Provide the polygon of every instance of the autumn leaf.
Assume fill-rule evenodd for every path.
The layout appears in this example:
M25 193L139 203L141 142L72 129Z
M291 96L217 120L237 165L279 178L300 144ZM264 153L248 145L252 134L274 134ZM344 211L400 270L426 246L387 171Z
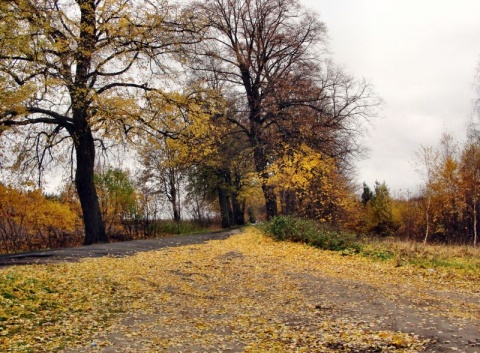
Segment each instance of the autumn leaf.
M366 317L344 316L332 296L319 305L319 297L309 292L318 275L337 281L352 281L370 288L377 288L390 298L407 297L423 301L431 299L432 305L424 308L432 313L439 312L460 319L477 316L479 312L478 303L461 303L454 298L441 302L433 302L435 289L469 293L478 292L478 282L453 273L448 276L421 270L381 263L357 256L345 257L338 253L323 251L299 244L275 242L254 228L249 228L240 234L225 240L198 245L140 253L130 257L90 259L77 263L15 267L0 270L0 349L5 352L22 351L48 352L55 351L81 352L86 348L98 351L109 345L119 350L154 352L168 350L229 350L251 352L313 352L375 350L386 352L419 352L430 341L411 334L375 329Z

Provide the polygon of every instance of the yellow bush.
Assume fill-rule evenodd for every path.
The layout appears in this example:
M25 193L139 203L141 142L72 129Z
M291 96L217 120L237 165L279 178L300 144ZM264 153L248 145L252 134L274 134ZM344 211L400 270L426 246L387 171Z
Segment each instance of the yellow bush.
M24 192L11 187L0 184L0 252L13 252L35 248L42 248L60 246L65 246L68 241L67 237L73 233L79 220L78 214L73 211L68 205L60 203L59 201L47 199L39 190Z

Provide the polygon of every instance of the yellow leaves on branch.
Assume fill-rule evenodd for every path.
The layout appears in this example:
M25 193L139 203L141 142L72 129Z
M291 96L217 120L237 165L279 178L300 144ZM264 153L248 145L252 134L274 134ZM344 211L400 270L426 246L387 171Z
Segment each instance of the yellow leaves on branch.
M163 136L145 136L143 143L146 149L162 149L168 157L168 165L165 167L170 167L188 164L195 160L203 159L212 153L214 149L215 127L211 120L216 111L208 101L208 92L192 93L170 92L164 92L157 91L149 93L148 98L151 111L155 112L155 117L150 121L154 128L165 133L170 138L164 139ZM204 93L202 97L195 96L200 95Z
M345 210L353 208L354 198L348 186L348 181L338 170L336 161L320 152L316 151L304 144L295 149L285 145L285 152L281 158L273 163L268 170L269 176L268 183L276 187L281 191L293 191L296 195L300 207L299 211L301 212L308 208L315 213L315 217L322 221L331 221L333 216L339 218L339 209Z
M280 185L287 189L297 189L304 190L308 189L314 179L322 175L329 174L335 167L334 161L320 153L315 151L304 144L297 149L292 149L287 146L285 149L287 151L280 160L275 161L275 163L269 167L268 171L271 176L268 182L274 185Z
M237 199L246 201L255 208L260 208L264 206L264 196L262 190L260 186L260 182L257 173L253 172L250 172L245 174L243 181L242 180L244 187L241 188Z
M146 2L118 1L119 0L106 0L98 3L97 10L101 19L97 24L97 29L99 33L107 34L112 38L140 43L148 38L155 38L159 40L165 39L166 33L162 32L166 15L169 9L169 5L164 0L157 0Z
M95 119L90 123L97 130L109 138L118 140L122 139L125 133L125 127L132 127L136 125L136 122L144 113L139 105L137 98L133 97L133 93L129 96L126 91L121 94L115 95L96 95L93 108L96 112Z
M0 116L8 112L13 112L16 114L21 115L27 112L25 108L25 104L30 100L35 97L36 89L35 85L29 83L14 89L9 87L9 82L0 76L0 87L2 87L0 97Z

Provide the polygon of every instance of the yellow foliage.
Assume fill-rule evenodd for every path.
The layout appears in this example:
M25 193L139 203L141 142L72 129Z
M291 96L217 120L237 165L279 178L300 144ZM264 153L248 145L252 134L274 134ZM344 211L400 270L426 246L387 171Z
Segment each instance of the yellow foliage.
M351 315L353 310L345 310L345 293L338 288L359 295L363 304L378 307L378 300L387 300L402 310L404 303L422 303L422 312L433 320L435 314L452 318L473 318L479 311L478 301L465 302L466 296L478 294L478 278L470 279L459 275L454 271L446 274L376 262L357 256L347 256L292 243L279 243L265 237L256 229L248 228L243 233L225 240L142 253L130 257L90 259L77 263L0 269L0 350L47 352L70 348L100 350L105 346L117 351L137 351L139 341L144 351L157 352L172 350L211 350L257 352L334 352L343 347L353 351L421 352L430 341L412 334L374 329L375 324L386 326L388 322L375 321L370 315ZM444 291L463 292L446 299Z
M291 149L287 146L285 149L287 152L283 154L282 158L276 161L269 167L268 172L270 176L268 182L274 185L281 185L284 189L307 190L310 186L314 179L322 175L328 174L335 168L332 160L318 152L314 151L303 143L298 149Z
M257 173L250 172L245 174L242 181L244 186L239 192L238 197L239 200L245 200L250 206L255 208L259 208L263 206L265 202L259 179Z
M309 217L315 218L322 222L346 222L346 212L355 208L355 200L346 180L338 171L336 161L320 152L314 150L304 144L295 149L285 146L286 153L269 167L268 172L269 178L267 182L281 191L294 192L299 206L298 213L308 213Z
M77 224L78 216L70 207L57 201L45 199L40 190L24 192L0 184L0 239L3 251L17 251L22 250L29 245L33 245L36 247L48 247L50 243L49 237L54 237L61 233L73 232Z
M0 115L6 114L8 112L15 112L15 114L22 114L26 113L25 105L30 99L34 98L36 90L33 84L30 83L22 86L16 89L10 88L9 89L8 84L0 75L0 87L2 87L0 97Z
M166 133L166 137L163 135L148 135L140 142L141 148L140 154L148 154L155 150L161 151L165 156L165 163L164 167L169 168L191 165L195 161L203 160L214 151L213 147L216 127L210 120L217 110L212 110L208 103L208 96L205 102L199 102L196 97L191 94L176 92L150 92L149 99L152 109L158 113L155 120L150 122L155 129Z

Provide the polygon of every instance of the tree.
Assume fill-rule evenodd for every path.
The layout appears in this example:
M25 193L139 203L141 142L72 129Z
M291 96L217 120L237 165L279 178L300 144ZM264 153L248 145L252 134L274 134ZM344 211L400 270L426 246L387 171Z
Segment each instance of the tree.
M355 149L353 136L358 132L357 118L369 116L377 102L371 98L369 87L364 83L355 81L322 59L321 52L325 49L326 29L315 14L301 6L299 1L275 0L205 0L192 4L208 27L207 38L197 50L193 67L198 71L211 71L215 79L225 82L237 98L238 113L225 117L231 121L246 135L251 147L256 170L261 180L268 219L277 214L277 198L274 186L268 183L269 176L267 169L282 152L278 148L284 140L293 146L293 141L307 140L326 153L339 156L352 153ZM347 145L341 146L344 141Z
M189 171L189 200L197 199L195 195L208 195L208 199L217 199L221 219L222 227L226 228L236 225L243 225L245 221L245 212L246 202L250 197L251 179L246 176L253 171L248 142L243 134L239 133L238 128L226 119L221 118L224 114L228 114L228 109L218 109L212 118L211 124L216 128L208 130L211 138L210 152L206 158L190 158L190 162L195 161L193 167ZM221 100L220 96L217 102Z
M467 135L467 141L462 152L460 169L463 187L467 194L467 203L472 213L473 245L476 246L478 241L478 208L480 185L480 131L478 127L478 121L476 124L472 121L468 126ZM477 90L480 94L480 67L479 65L476 79L477 85ZM480 97L475 103L475 110L480 118Z
M181 191L182 185L186 179L187 173L187 166L177 160L176 156L180 151L176 150L167 140L161 141L150 141L151 143L143 147L140 152L141 156L141 162L144 167L141 179L147 185L151 193L156 193L166 197L171 206L174 221L178 223L181 219Z
M478 239L478 209L480 186L480 148L477 144L467 143L465 146L460 159L460 174L462 190L465 195L465 199L466 205L471 213L471 226L473 234L473 245L476 246Z
M244 142L235 138L236 136L228 136L228 138L218 145L218 149L209 160L200 164L199 169L201 173L202 180L216 195L220 212L222 227L227 228L232 226L245 224L245 213L246 203L249 197L250 189L255 186L251 185L251 180L246 176L252 171L252 167L247 155L244 153L248 151L244 146Z
M377 234L384 236L392 235L394 231L395 225L394 227L392 208L392 199L388 188L384 182L380 183L376 180L374 189L374 193L369 203L370 208L369 213L371 225L371 230Z
M315 219L324 223L340 223L342 209L351 193L337 167L336 160L312 149L304 143L294 149L284 144L283 148L287 153L270 165L268 171L271 176L269 180L280 192L282 212L289 215L294 214Z
M444 133L441 138L439 152L440 158L433 185L434 202L436 206L434 209L436 222L439 235L443 237L443 241L448 242L458 240L462 235L464 228L462 223L465 204L460 184L459 163L458 147L453 138L450 134Z
M361 201L364 206L366 206L368 202L372 199L374 195L372 191L368 185L364 182L363 185L363 191L361 197Z
M392 201L392 205L394 221L397 226L395 235L405 240L419 240L425 237L425 209L422 209L425 203L425 198L423 194L413 194L408 190L403 192L399 192Z
M192 20L187 27L186 17L172 18L176 11L163 0L144 1L124 0L41 0L0 0L0 134L13 134L17 128L32 127L37 161L41 165L49 155L46 151L68 141L72 147L72 155L76 164L75 182L82 208L85 228L85 244L107 241L94 183L94 170L96 150L95 141L106 137L114 138L131 131L140 122L144 128L156 128L156 113L148 114L152 96L158 92L153 85L158 74L164 72L166 67L161 55L177 52L180 45L197 41Z
M117 168L112 169L108 169L104 172L96 173L95 178L95 183L100 202L100 207L103 220L105 221L107 234L110 235L115 231L116 226L121 225L125 226L133 220L134 221L138 218L136 192L134 184L130 177L129 172Z
M212 153L216 127L211 121L216 109L216 97L211 90L205 90L195 86L190 86L183 94L178 93L174 96L170 95L164 98L156 97L154 101L155 108L159 113L160 120L168 122L168 126L164 129L169 131L167 137L161 134L146 136L136 145L143 168L141 179L148 188L150 193L155 193L166 197L172 208L173 218L178 223L181 219L181 209L182 189L185 189L189 169L203 160L207 159Z
M436 170L438 168L439 156L438 152L430 147L421 146L420 150L416 153L418 166L417 171L419 173L423 176L424 180L424 200L423 205L425 221L425 227L424 244L426 244L430 233L430 226L432 195L433 191L432 188L435 176Z
M461 242L465 241L465 236L468 231L466 205L467 207L468 192L466 188L467 183L462 184L462 174L461 163L457 145L450 134L446 133L442 135L440 143L440 148L436 149L429 147L422 147L418 155L422 173L425 179L425 185L423 189L422 201L421 203L425 219L425 225L424 244L433 235L438 240L445 242ZM463 181L466 182L468 178L465 173ZM468 172L464 167L463 171Z

